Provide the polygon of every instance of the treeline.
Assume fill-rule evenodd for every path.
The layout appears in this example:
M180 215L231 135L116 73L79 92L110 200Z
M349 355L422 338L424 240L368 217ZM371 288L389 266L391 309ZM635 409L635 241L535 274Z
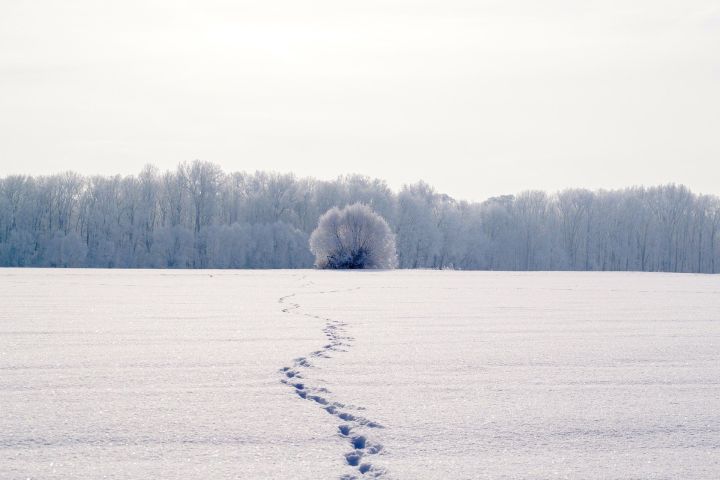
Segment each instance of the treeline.
M84 177L74 173L35 177L9 176L0 180L0 266L202 268L307 268L313 264L307 241L321 214L333 207L358 202L366 203L386 219L396 234L400 268L444 268L494 270L624 270L716 273L720 267L720 200L716 196L696 195L683 186L674 185L606 191L566 190L551 196L539 190L493 198L481 203L458 201L420 181L395 193L383 181L353 174L330 182L275 173L226 173L212 163L198 161L180 164L175 171L161 173L149 165L138 176Z

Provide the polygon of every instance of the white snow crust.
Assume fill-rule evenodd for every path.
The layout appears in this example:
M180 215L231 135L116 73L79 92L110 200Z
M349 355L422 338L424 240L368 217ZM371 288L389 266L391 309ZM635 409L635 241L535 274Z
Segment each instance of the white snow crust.
M173 271L4 269L0 271L0 478L329 479L373 478L394 479L716 479L720 474L720 280L717 276L643 273L540 273L404 271Z

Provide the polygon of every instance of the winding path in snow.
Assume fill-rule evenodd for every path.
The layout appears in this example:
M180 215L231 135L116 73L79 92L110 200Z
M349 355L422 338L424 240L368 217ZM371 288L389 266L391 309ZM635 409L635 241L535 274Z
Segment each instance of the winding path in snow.
M385 428L378 423L358 414L364 407L338 402L333 397L332 392L326 388L318 386L306 373L315 368L313 362L332 358L333 353L346 351L353 346L354 338L348 335L346 322L303 312L300 304L295 300L303 293L294 293L279 298L278 303L282 305L282 312L293 315L302 316L324 321L323 331L328 343L304 357L295 358L291 365L280 368L281 382L290 387L295 395L303 400L311 402L321 408L338 421L338 435L347 439L350 449L344 456L343 462L356 470L357 474L347 474L340 476L340 480L350 480L362 478L387 478L387 470L372 464L372 457L383 452L383 445L372 440L371 430ZM315 294L330 294L357 290L361 287L347 289L307 292ZM306 282L300 288L310 288L314 283L304 276L300 278Z

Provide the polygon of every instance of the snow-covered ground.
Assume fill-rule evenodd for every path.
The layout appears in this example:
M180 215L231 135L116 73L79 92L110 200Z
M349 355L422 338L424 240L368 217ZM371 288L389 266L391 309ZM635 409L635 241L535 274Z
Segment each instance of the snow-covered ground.
M529 273L402 271L391 272L30 270L0 269L0 478L194 478L317 479L360 478L409 479L597 478L714 479L720 477L720 280L717 276L619 273Z

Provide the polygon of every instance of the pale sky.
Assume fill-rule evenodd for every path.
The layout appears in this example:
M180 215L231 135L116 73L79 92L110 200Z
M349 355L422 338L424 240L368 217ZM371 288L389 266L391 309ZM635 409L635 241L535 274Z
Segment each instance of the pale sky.
M125 0L117 3L92 0L5 0L0 3L0 176L12 173L40 174L71 170L87 173L136 173L148 162L167 170L182 161L198 159L215 162L228 171L264 169L327 178L347 173L360 173L385 179L394 188L422 178L444 193L473 200L529 189L555 190L567 187L610 188L639 184L682 183L699 192L720 194L720 1L512 0L240 1Z

